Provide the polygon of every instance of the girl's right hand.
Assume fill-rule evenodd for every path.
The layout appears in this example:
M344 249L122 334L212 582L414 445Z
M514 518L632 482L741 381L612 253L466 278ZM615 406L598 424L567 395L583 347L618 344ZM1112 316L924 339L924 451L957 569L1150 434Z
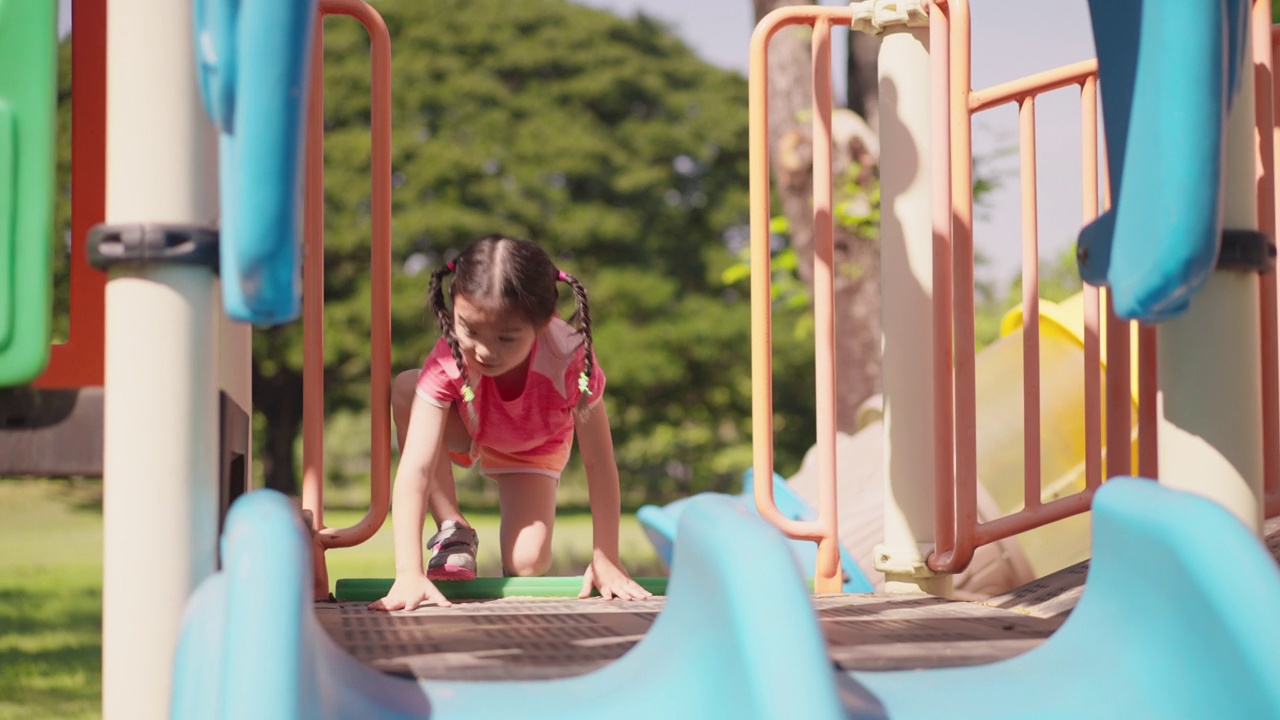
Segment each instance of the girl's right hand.
M369 609L382 611L405 610L412 610L427 601L441 607L450 607L451 603L425 575L419 574L404 576L397 575L388 595L368 605Z

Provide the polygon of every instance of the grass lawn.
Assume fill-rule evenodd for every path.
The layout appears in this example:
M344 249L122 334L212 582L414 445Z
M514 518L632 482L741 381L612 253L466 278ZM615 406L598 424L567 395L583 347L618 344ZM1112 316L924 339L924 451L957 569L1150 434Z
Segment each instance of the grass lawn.
M95 718L100 716L100 689L101 539L100 484L39 481L1 481L0 486L0 702L0 718Z
M100 630L102 574L100 482L90 481L0 480L0 720L47 718L100 718L101 639ZM368 542L356 548L333 550L328 555L330 581L351 577L391 577L394 564L389 522ZM586 513L565 513L556 520L553 574L582 574L591 546L591 520ZM633 575L660 575L665 573L632 515L625 515L622 523L620 545L624 563ZM481 532L480 574L500 576L497 541L498 516L492 513L468 516ZM325 524L336 527L353 524L363 514L352 511L327 511Z

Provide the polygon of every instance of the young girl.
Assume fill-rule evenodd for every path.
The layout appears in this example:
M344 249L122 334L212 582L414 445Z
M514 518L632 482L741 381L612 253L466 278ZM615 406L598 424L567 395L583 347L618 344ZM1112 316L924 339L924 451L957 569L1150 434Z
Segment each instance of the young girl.
M501 518L500 541L504 575L537 576L549 569L557 487L576 432L587 478L593 522L594 550L579 597L587 597L594 586L604 598L638 599L650 596L623 569L618 556L620 493L609 423L602 397L606 377L595 362L586 293L578 279L557 269L547 254L533 242L494 235L482 238L430 277L430 302L443 334L420 371L403 372L394 382L392 404L401 453L392 502L396 578L388 594L369 607L381 610L412 609L425 601L446 607L450 604L430 580L475 578L477 537L458 507L450 460L466 468L474 464L498 485ZM555 316L559 281L573 290L579 330ZM432 555L423 573L423 525L428 507L440 530L426 543ZM451 273L450 306L446 306L442 284Z

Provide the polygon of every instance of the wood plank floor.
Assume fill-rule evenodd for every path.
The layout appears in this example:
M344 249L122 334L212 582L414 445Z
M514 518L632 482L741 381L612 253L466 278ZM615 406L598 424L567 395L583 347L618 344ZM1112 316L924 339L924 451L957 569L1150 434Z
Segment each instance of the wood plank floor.
M365 610L365 603L330 603L316 605L317 618L337 643L362 662L386 672L425 679L504 680L548 679L582 674L598 668L621 656L639 641L662 608L663 598L627 603L598 600L509 598L496 600L461 602L449 609L427 608L405 613L384 613ZM1059 627L1079 599L1087 572L1086 562L980 603L951 601L924 595L846 595L816 596L813 602L833 663L845 670L879 670L925 668L978 664L1014 656L1039 644ZM1280 561L1280 518L1266 524L1268 547Z

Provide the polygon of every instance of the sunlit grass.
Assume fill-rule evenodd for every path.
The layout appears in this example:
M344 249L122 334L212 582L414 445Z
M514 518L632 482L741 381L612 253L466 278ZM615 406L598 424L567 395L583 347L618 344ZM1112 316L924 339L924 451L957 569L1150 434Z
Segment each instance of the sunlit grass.
M0 489L0 718L94 718L100 716L101 637L100 632L102 572L101 543L101 515L97 500L98 484L30 481L2 481Z

